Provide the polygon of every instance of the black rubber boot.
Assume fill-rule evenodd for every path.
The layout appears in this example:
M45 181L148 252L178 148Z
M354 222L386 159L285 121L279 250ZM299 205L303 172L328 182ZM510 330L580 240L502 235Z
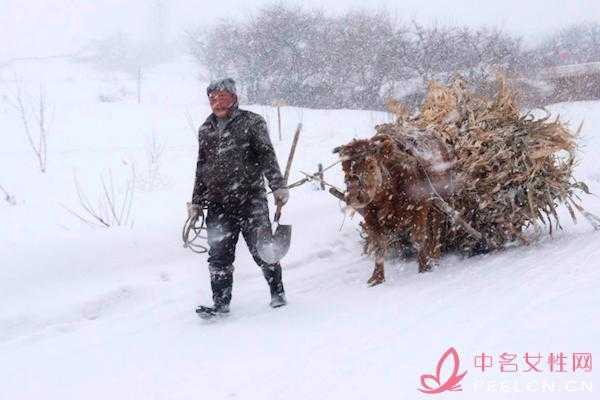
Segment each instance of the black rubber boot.
M219 307L219 308L203 306L199 306L198 308L197 306L196 312L201 318L206 319L210 319L214 317L228 315L229 311L229 307Z
M280 264L271 265L263 267L263 273L269 285L270 290L271 298L270 306L274 308L283 306L287 304L285 293L282 280L282 270Z
M273 264L275 265L270 265L262 267L263 274L269 286L271 295L282 293L284 293L284 289L282 281L282 270L280 264Z
M223 313L228 313L232 296L233 274L232 272L220 272L211 275L211 286L213 294L214 309L218 312Z
M278 293L280 294L275 294L271 296L270 306L273 308L278 308L286 305L287 303L285 293Z

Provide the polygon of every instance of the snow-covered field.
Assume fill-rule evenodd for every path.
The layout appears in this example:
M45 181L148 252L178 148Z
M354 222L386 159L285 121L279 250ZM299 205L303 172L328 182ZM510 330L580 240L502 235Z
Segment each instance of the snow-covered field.
M373 262L361 254L358 219L345 217L337 200L309 184L293 190L282 219L294 227L292 247L283 264L289 306L274 311L268 307L268 287L241 240L238 247L232 313L228 318L210 324L198 319L193 310L197 304L211 302L206 258L182 248L180 234L192 188L197 141L185 113L197 124L209 114L203 84L194 80L195 71L184 64L166 67L147 76L140 105L131 96L122 102L100 103L97 96L134 83L102 78L79 65L52 64L20 70L25 85L34 89L43 80L53 110L46 175L39 172L15 111L0 100L0 184L16 198L16 206L0 201L0 399L415 399L431 397L418 391L421 374L433 374L442 353L454 346L460 356L463 391L443 393L446 398L593 399L600 390L600 372L572 371L571 353L588 353L600 360L600 234L583 221L575 226L561 209L565 229L533 245L475 258L445 257L434 273L418 274L415 261L388 265L386 283L373 289L366 286ZM304 125L291 179L336 160L330 149L355 137L370 136L373 125L391 118L384 112L284 108L283 141L276 139L276 110L263 106L246 107L266 116L281 164L286 160L296 123ZM74 175L93 204L100 194L101 180L111 171L118 197L133 166L137 184L132 207L132 227L90 228L66 210L81 211L74 183ZM600 101L555 105L550 109L575 125L585 119L577 176L600 194ZM151 174L147 152L153 137L166 148ZM517 354L519 372L501 372L498 358L501 353ZM547 356L562 352L567 356L564 373L549 372ZM524 353L542 355L541 372L525 372ZM483 372L474 366L475 354L492 354L494 366ZM600 214L600 199L587 196L583 202L590 211ZM338 168L326 177L341 187L342 181Z

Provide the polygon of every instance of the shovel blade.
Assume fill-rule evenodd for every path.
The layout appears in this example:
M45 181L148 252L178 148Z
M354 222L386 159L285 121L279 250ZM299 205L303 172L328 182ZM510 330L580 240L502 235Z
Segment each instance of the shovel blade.
M257 251L260 258L268 264L274 264L278 262L286 255L289 250L291 239L292 225L278 225L273 235L269 227L259 229L257 240Z

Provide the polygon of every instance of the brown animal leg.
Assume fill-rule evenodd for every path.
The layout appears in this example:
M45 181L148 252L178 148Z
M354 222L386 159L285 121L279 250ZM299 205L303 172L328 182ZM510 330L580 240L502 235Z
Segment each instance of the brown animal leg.
M439 214L435 210L430 209L427 216L427 223L425 224L426 230L425 228L426 235L424 238L424 243L419 252L419 273L431 271L433 267L437 262L441 254L441 234L442 222Z
M439 212L434 209L432 209L430 213L431 225L430 223L431 252L431 256L434 264L437 264L437 260L441 257L442 241L443 220L443 216Z
M426 272L431 270L431 262L430 264L432 248L431 249L430 230L428 229L429 217L429 207L421 205L422 209L417 212L414 218L411 234L411 240L417 252L418 266L419 264L418 272L421 273Z
M384 265L384 261L383 257L378 257L376 261L374 270L372 275L367 282L370 287L375 286L380 284L384 282L385 280Z
M419 265L418 272L421 273L427 272L431 271L432 267L429 258L421 253L420 252L418 261Z

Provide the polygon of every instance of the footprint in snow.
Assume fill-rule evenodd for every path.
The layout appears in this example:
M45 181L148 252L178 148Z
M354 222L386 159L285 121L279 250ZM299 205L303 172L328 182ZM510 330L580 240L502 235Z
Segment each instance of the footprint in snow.
M95 320L121 303L125 302L133 296L134 292L132 288L128 287L121 287L99 297L99 298L86 302L82 309L82 316L88 320Z
M171 279L169 274L165 272L161 272L160 275L160 280L164 282L169 282Z

